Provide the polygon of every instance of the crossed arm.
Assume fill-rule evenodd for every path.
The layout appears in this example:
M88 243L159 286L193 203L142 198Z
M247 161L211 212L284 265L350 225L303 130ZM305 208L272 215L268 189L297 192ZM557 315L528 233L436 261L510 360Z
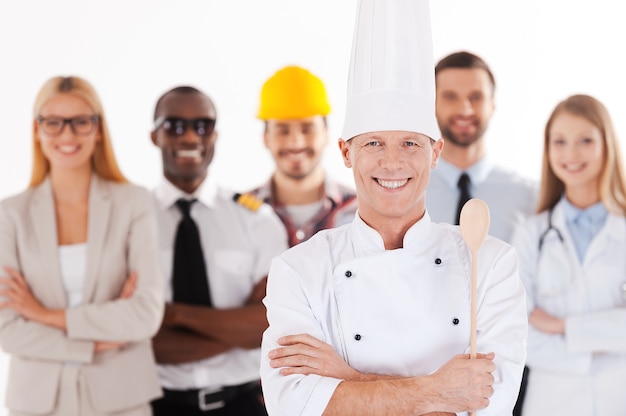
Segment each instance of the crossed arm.
M565 334L565 320L556 317L549 314L544 310L538 307L535 307L529 316L529 324L541 331L552 334Z
M194 361L211 357L234 348L254 349L260 346L262 334L267 326L267 320L265 314L265 308L261 302L265 295L266 277L254 287L245 304L239 308L223 309L216 309L211 307L172 303L166 305L164 319L158 333L153 339L153 347L158 364L175 364Z
M4 269L8 277L0 277L0 283L4 286L0 291L0 295L6 298L0 305L0 309L12 309L26 319L45 325L65 331L67 330L66 309L50 309L41 304L38 299L34 297L31 290L22 274L13 268L4 266ZM123 286L118 299L129 299L133 294L137 286L137 272L131 272ZM94 352L100 352L118 348L126 344L125 342L97 341L94 344Z
M297 374L307 375L314 374L343 380L337 387L324 412L326 416L351 414L370 415L423 415L436 416L453 415L457 412L482 409L488 406L493 390L495 364L493 363L494 353L478 354L477 359L471 361L468 355L457 355L435 372L427 376L407 377L361 373L350 367L334 350L331 346L307 334L301 334L283 337L278 340L280 347L270 351L268 355L271 368L279 368L282 376Z

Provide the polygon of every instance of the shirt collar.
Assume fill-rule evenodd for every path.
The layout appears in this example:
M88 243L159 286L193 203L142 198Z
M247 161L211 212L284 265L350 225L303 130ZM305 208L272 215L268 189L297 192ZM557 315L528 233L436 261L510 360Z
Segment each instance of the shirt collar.
M155 193L161 209L168 209L175 204L176 201L181 198L188 199L195 199L207 207L214 207L217 194L217 187L215 183L207 179L199 186L194 193L189 194L177 187L164 177L161 183L155 188Z
M325 177L322 196L320 200L330 199L336 205L340 205L343 201L343 196L339 184ZM267 203L273 206L280 206L274 198L274 194L272 191L274 187L273 177L258 189L257 197Z
M475 186L484 182L493 168L493 164L489 158L485 156L467 169L463 170L441 158L438 160L436 169L450 187L456 189L459 177L464 172L469 175L471 184Z
M568 224L572 224L584 218L584 223L599 224L603 224L608 216L608 212L601 201L585 209L581 209L575 206L564 196L561 197L565 219Z
M385 251L383 239L378 232L363 221L357 211L357 215L351 225L354 236L354 245L356 250L359 255L369 255ZM433 229L433 224L427 211L425 211L424 216L407 230L403 240L403 249L411 249L421 247L429 240Z
M339 183L326 178L324 184L324 197L325 197L333 201L336 205L340 205L343 201L344 196L341 191Z
M273 179L270 178L267 182L262 185L255 191L257 198L261 199L262 200L266 203L273 205L272 194Z

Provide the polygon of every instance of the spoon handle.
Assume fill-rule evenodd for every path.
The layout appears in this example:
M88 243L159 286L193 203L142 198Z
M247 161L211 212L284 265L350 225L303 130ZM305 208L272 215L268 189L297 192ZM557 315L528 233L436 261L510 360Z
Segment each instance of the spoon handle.
M476 325L477 315L477 252L474 250L471 251L472 264L471 287L471 324L470 345L470 358L475 360L476 356L476 331L477 323ZM475 412L471 411L473 412L469 412L469 416L475 416Z
M478 256L476 251L472 249L471 253L472 263L471 286L471 305L470 340L470 358L475 360L476 356L476 351L477 309L477 260Z

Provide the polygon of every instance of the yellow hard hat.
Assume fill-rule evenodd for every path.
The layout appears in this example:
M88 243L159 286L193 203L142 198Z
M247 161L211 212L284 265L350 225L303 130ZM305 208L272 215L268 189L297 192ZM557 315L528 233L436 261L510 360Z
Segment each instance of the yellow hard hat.
M260 105L257 117L263 120L274 119L293 119L310 117L318 115L325 116L329 114L330 108L325 87L319 78L306 69L296 66L286 66L278 71L264 83L261 92Z

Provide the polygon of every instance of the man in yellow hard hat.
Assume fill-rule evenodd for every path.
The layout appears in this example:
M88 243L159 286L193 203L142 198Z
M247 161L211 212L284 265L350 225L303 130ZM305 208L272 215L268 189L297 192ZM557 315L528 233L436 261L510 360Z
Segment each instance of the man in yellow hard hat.
M258 118L265 122L264 143L274 159L276 167L272 176L266 184L250 192L272 206L285 225L289 238L289 245L293 246L308 239L319 230L333 227L351 222L357 208L355 191L328 178L321 164L321 159L328 140L328 132L326 116L331 112L325 87L319 78L306 69L296 66L287 66L274 73L264 84L261 91Z

